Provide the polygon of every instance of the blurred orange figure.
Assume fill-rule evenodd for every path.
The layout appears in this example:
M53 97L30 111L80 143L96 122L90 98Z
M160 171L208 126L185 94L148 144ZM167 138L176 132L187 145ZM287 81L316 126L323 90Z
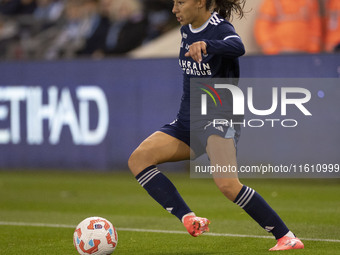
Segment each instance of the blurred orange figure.
M333 52L338 45L339 48L340 44L340 1L338 0L326 0L326 23L325 30L326 28L325 35L325 50L329 52Z
M321 50L322 26L322 22L318 0L264 0L259 12L255 25L255 37L264 54L295 53L303 52L316 53Z

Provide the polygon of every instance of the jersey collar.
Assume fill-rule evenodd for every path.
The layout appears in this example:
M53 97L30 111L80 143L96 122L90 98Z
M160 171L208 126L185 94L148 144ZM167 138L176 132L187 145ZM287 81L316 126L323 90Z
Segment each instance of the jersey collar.
M191 24L189 24L189 28L192 33L198 33L202 31L207 27L210 22L211 18L216 12L214 12L210 17L201 27L197 28L196 29L192 28Z

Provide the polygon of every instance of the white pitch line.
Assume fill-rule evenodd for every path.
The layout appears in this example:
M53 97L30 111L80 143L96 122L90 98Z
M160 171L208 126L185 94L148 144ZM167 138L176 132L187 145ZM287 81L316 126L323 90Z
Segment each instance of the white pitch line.
M57 224L39 223L17 222L6 222L0 221L0 226L24 226L39 227L62 228L75 228L76 226L77 225ZM168 230L143 229L131 228L117 228L117 231L136 232L160 233L169 234L183 234L187 235L188 233L184 231ZM208 236L225 237L231 237L250 238L269 239L273 239L273 237L271 236L249 235L238 234L222 233L205 233L204 235ZM300 238L301 240L310 241L327 242L331 242L340 243L340 240L336 239L328 239L306 238Z
M74 228L77 227L73 225L59 224L55 224L37 223L19 222L4 222L0 221L0 226L23 226L42 227L59 228Z

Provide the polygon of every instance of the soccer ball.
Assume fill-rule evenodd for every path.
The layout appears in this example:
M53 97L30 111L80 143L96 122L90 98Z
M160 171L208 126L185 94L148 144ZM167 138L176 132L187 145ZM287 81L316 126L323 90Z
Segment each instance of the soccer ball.
M118 242L118 236L115 228L112 223L104 218L100 217L89 217L79 223L75 230L73 237L73 242L75 247L80 255L86 255L90 254L95 255L108 255L112 254L116 247Z

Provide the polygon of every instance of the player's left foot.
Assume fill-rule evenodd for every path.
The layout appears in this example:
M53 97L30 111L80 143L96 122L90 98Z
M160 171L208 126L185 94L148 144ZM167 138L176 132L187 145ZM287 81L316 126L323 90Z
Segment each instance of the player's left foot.
M294 238L286 236L283 236L283 237L277 240L277 244L268 251L272 251L283 250L298 249L303 249L304 247L304 245L299 238L296 237Z
M183 220L183 223L190 235L196 237L204 233L209 231L209 227L210 222L208 219L195 216L187 215L189 216L185 216Z

